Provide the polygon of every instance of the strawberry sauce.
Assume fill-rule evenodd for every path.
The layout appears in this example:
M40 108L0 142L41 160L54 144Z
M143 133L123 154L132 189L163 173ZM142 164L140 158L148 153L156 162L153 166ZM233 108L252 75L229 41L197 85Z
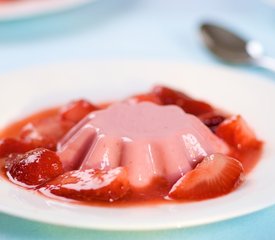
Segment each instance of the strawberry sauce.
M68 136L72 135L81 125L85 127L85 122L81 123L87 114L107 106L103 105L94 105L85 100L74 101L65 106L44 110L9 125L0 132L0 161L3 178L11 181L16 184L27 188L49 197L62 201L68 200L73 203L97 206L125 206L176 202L197 201L227 194L240 184L243 180L243 175L247 175L256 165L261 157L263 143L257 139L254 133L240 115L232 117L219 111L209 104L201 101L195 100L183 93L166 87L157 86L150 93L137 95L128 99L131 104L137 104L144 101L159 105L173 105L197 117L212 136L224 142L228 149L226 154L213 158L211 164L207 163L207 157L202 156L186 173L186 177L168 178L164 175L157 177L152 177L149 184L140 185L127 178L128 167L114 166L101 170L93 169L89 167L79 169L74 167L62 169L62 159L58 152L58 144L62 144ZM221 181L230 183L231 188L224 186L221 192L217 191ZM212 174L211 189L206 177L200 175L206 172ZM203 195L198 187L209 188L206 192L210 197ZM235 175L234 179L223 178L229 175ZM35 169L40 169L41 174L35 173ZM236 161L239 163L234 165L232 161ZM58 169L55 174L53 169ZM67 156L71 156L69 151ZM139 158L134 158L136 162ZM22 184L18 184L19 179ZM39 179L40 175L44 178Z

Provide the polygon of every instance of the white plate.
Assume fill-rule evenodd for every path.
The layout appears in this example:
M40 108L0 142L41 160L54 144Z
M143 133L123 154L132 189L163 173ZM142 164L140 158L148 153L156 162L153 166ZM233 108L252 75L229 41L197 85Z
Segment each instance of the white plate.
M213 103L234 113L241 113L254 128L259 136L266 141L265 150L261 160L257 167L248 175L245 183L238 189L232 193L216 199L185 204L165 204L161 205L119 208L90 207L63 203L48 199L20 188L4 180L0 180L0 210L6 213L25 218L49 223L86 228L116 230L140 230L174 228L198 225L226 219L250 213L267 207L275 203L275 191L273 185L275 178L274 170L275 166L275 134L274 130L275 116L271 106L275 101L275 84L270 80L222 68L176 63L131 61L129 62L84 62L37 68L8 75L0 78L1 89L0 100L0 125L44 107L62 103L74 98L85 97L93 101L100 101L108 99L119 99L138 92L147 91L156 83L169 85L185 91L195 96Z
M96 0L18 0L16 1L12 1L9 3L1 3L0 1L0 20L8 20L27 17L32 16L54 12L64 10L94 1Z

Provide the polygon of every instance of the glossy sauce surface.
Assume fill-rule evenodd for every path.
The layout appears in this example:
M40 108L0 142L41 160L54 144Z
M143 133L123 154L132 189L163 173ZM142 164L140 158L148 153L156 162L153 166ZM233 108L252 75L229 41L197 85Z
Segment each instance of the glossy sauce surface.
M122 199L112 203L106 202L95 201L91 202L83 202L68 200L70 202L75 202L79 204L102 206L128 206L135 205L154 204L168 202L172 202L165 199L171 187L171 183L169 183L166 179L162 178L154 178L149 186L137 188L133 187L129 193ZM42 119L49 118L55 118L58 112L59 108L47 109L49 110L42 111L24 119L14 123L10 125L4 129L0 132L0 138L11 137L17 137L19 134L22 127L29 123L34 123L38 122ZM261 149L250 151L243 150L243 151L238 150L231 148L229 155L234 157L240 160L243 164L246 174L253 169L259 160L261 155ZM4 168L2 166L2 174L5 179L6 175ZM58 199L64 202L64 198L60 198L55 196L49 196Z

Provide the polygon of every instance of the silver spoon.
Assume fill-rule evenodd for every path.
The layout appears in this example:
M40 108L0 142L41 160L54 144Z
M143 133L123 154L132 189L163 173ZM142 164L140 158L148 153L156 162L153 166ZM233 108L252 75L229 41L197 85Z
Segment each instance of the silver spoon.
M275 59L268 57L263 55L263 48L261 44L255 41L251 40L246 40L231 31L220 26L208 23L206 23L201 25L200 30L204 42L210 51L214 54L221 59L230 63L241 64L249 64L261 67L275 72Z

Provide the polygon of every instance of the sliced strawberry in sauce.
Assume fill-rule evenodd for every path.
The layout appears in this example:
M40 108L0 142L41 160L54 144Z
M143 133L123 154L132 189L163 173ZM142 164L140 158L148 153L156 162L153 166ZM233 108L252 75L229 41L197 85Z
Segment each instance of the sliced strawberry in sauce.
M126 169L122 167L118 167L107 171L105 170L98 170L90 169L83 171L77 170L68 172L47 183L47 185L40 190L47 195L48 191L49 193L59 196L73 199L78 200L89 201L96 200L103 201L107 201L111 202L119 199L125 196L128 192L130 188Z
M262 142L257 139L255 134L245 121L240 115L237 115L225 120L222 124L220 124L216 130L216 134L226 142L237 149L260 149L262 145Z
M148 94L142 94L131 97L129 100L134 102L137 103L146 101L147 102L151 102L156 104L161 105L162 103L159 97L155 94L151 93L146 93Z
M172 188L169 193L169 197L173 199L186 200L201 200L205 199L214 198L228 193L240 185L243 180L244 172L242 165L239 161L233 158L220 154L213 154L204 158L204 160L196 166L196 168L187 173L176 182Z
M161 86L156 86L152 91L152 93L156 95L161 101L162 105L176 105L180 107L186 112L197 116L203 114L208 113L213 111L213 108L208 104L202 101L198 101L193 99L187 95L181 92L167 87Z
M61 108L60 114L62 120L69 121L76 123L78 122L91 112L96 110L99 108L93 105L89 102L85 100L78 100L70 103Z
M14 182L18 184L22 183L27 185L34 186L40 185L54 178L63 173L62 163L56 153L52 151L42 148L38 148L23 154L12 154L6 159L5 166L7 173L8 177Z
M7 138L0 140L0 158L7 157L9 154L14 153L24 153L31 150L35 148L35 146L34 145L30 143L26 143L22 141L18 140L14 138Z
M56 146L58 141L65 135L74 124L70 122L65 121L67 122L62 121L57 117L53 117L49 118L46 118L34 123L30 123L24 126L21 131L20 134L20 139L27 143L31 144L37 147L43 147L52 150L56 150Z
M215 133L216 132L216 128L225 120L225 116L221 115L223 114L214 113L216 112L212 112L210 113L203 114L199 116L198 116L201 121L213 132Z
M97 104L98 110L105 109L107 108L115 102L102 102L104 103Z

